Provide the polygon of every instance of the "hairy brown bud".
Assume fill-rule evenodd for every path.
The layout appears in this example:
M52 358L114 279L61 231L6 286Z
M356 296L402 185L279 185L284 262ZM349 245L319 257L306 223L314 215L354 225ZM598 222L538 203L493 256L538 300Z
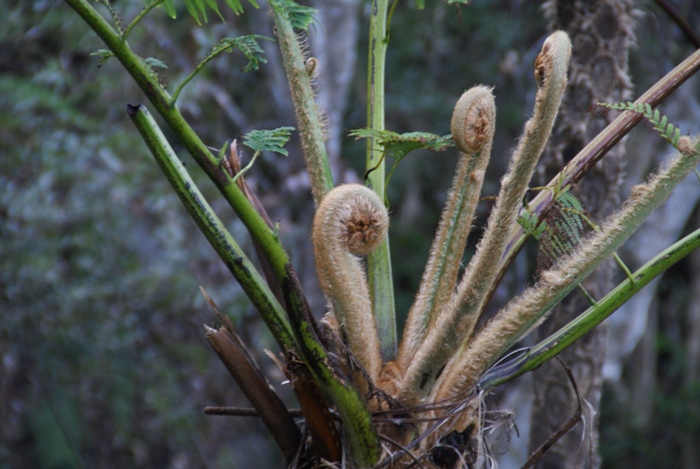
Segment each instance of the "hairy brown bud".
M476 86L464 92L456 104L453 113L451 123L451 130L455 143L459 150L466 154L474 153L480 150L493 134L495 125L495 104L491 88L483 86Z

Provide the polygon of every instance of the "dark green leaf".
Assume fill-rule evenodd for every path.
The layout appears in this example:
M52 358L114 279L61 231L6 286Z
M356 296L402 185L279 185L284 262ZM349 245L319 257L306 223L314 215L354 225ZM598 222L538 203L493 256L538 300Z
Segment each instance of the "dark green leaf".
M226 3L233 12L237 15L238 15L244 12L243 7L240 1L238 0L225 0ZM254 4L255 7L258 8L258 4Z
M177 15L176 9L173 3L173 0L164 0L162 4L164 8L167 15L174 19L178 16Z
M244 144L256 152L261 152L266 151L275 152L287 156L288 152L284 147L289 139L294 127L281 127L270 130L253 130L244 136Z
M191 16L194 18L198 25L201 25L201 21L199 16L199 12L197 6L194 1L190 0L186 0L185 3L187 9Z
M359 138L374 138L376 144L382 147L385 153L396 159L400 159L412 151L423 148L435 151L442 151L453 146L453 141L451 135L440 136L425 132L412 132L401 134L392 131L384 130L359 129L351 132L350 135Z
M226 21L225 20L220 11L217 2L217 0L204 0L207 6L213 10L219 17L222 21Z

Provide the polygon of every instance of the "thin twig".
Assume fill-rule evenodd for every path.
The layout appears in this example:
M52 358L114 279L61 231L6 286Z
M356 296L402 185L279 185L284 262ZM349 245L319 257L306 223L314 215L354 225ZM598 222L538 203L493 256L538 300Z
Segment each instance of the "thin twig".
M257 409L251 408L224 406L206 406L203 411L205 415L227 416L248 417L260 417L260 414ZM287 409L287 411L292 417L299 418L304 417L303 412L299 409Z
M576 382L570 369L563 362L558 356L557 358L564 369L574 390L577 400L578 407L576 413L566 422L538 448L534 451L522 467L522 469L527 469L534 466L534 465L548 449L552 446L562 437L567 433L572 430L575 425L581 420L582 414L582 410L581 397Z
M655 0L658 5L667 13L683 32L688 40L697 48L700 49L700 36L676 10L667 0Z
M425 467L417 457L407 448L402 445L398 442L384 435L380 435L380 439L385 441L399 448L412 459L413 459L414 463L410 467L414 467L415 463L421 468Z

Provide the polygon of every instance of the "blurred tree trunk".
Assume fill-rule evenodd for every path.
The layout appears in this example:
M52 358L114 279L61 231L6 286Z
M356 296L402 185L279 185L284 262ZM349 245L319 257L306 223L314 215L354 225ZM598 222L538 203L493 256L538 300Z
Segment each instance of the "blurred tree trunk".
M346 178L342 173L340 153L342 144L344 114L346 110L349 87L356 72L357 44L359 25L359 0L315 0L312 5L318 9L317 17L319 25L310 34L311 53L318 60L317 71L317 104L326 117L326 144L329 160L336 183L344 182Z
M542 165L542 182L546 183L589 141L615 117L586 112L593 103L601 101L618 102L627 99L631 85L627 75L628 50L633 42L631 0L584 1L580 0L551 0L543 6L551 30L563 29L570 35L573 46L568 89ZM579 396L583 403L583 421L563 437L539 459L536 467L557 468L586 468L599 466L597 421L595 413L599 406L602 387L602 368L605 351L605 331L598 327L559 356L571 370L580 393L577 397L561 365L554 360L534 374L534 401L531 419L530 449L534 450L559 429L576 412ZM619 205L624 147L620 144L587 175L575 192L593 220L601 220ZM566 324L589 305L582 295L573 295L558 307L539 331L540 338L546 337ZM614 286L612 280L613 266L609 263L600 267L583 285L594 298L600 298Z

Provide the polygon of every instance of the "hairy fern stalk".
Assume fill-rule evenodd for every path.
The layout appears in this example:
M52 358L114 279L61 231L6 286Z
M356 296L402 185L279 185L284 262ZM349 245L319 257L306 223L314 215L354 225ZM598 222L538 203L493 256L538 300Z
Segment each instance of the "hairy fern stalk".
M171 0L150 3L126 28L106 0L114 25L109 24L86 0L67 0L110 48L98 52L101 61L117 57L167 124L215 184L249 230L265 272L264 280L207 204L144 106L130 107L130 115L178 195L267 323L282 350L280 365L290 380L303 414L303 437L289 413L276 424L273 414L283 412L274 392L257 396L255 389L267 383L228 322L218 331L207 328L208 337L234 377L255 400L255 407L275 436L290 466L305 467L321 464L342 467L476 467L489 460L483 449L483 394L490 386L510 380L529 365L526 359L493 369L508 350L546 317L550 310L619 247L700 161L700 142L684 135L648 102L598 105L643 116L678 151L665 166L636 188L620 210L603 223L584 230L585 210L565 185L571 167L542 192L550 191L549 215L541 205L522 206L534 171L550 135L566 88L571 45L566 32L556 32L546 39L534 65L534 80L537 87L534 110L512 155L485 232L463 274L460 266L474 218L495 135L496 111L492 88L478 85L466 91L456 103L451 122L451 135L440 136L419 132L400 134L383 129L383 76L370 78L371 109L368 128L352 132L355 137L368 139L367 179L371 188L356 183L334 187L327 160L321 119L311 80L318 62L309 56L298 30L307 30L313 19L313 10L289 0L270 0L275 30L291 92L316 209L312 237L318 276L330 309L319 323L314 319L287 254L257 198L243 177L263 151L284 154L292 127L251 131L243 140L255 153L251 163L241 170L235 143L226 143L216 156L210 152L175 106L180 92L204 65L224 51L239 49L249 61L247 69L266 62L256 41L270 38L251 36L221 40L170 96L152 68L160 62L138 57L125 42L130 30L160 2L171 16L176 13ZM409 152L420 147L440 151L455 146L460 157L416 297L408 313L402 341L397 345L391 325L393 310L390 270L381 259L388 259L387 231L390 217L386 205L384 159L389 154L397 163ZM502 274L504 260L512 257L518 234L537 238L550 261L539 273L537 282L512 300L490 320L483 319L485 307ZM371 49L372 73L383 73L388 2L374 0ZM207 7L220 15L216 2L184 0L195 20L206 19ZM598 323L602 314L596 303L581 318L577 333ZM700 68L700 55L666 81L676 86L689 68ZM235 13L243 11L240 0L226 0ZM546 343L548 357L556 353L557 344ZM372 259L378 248L384 254Z

